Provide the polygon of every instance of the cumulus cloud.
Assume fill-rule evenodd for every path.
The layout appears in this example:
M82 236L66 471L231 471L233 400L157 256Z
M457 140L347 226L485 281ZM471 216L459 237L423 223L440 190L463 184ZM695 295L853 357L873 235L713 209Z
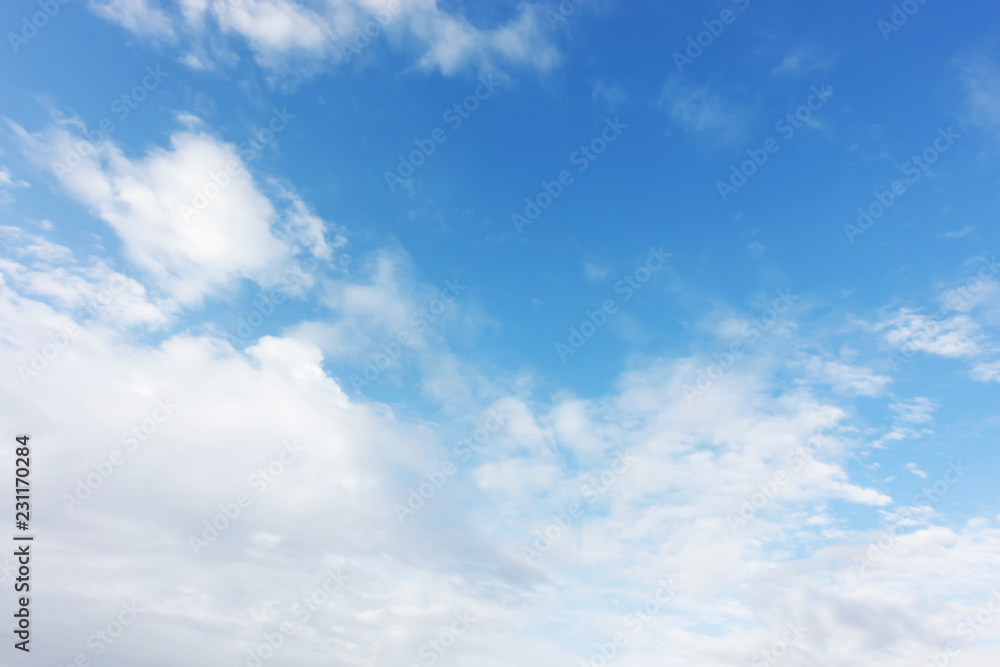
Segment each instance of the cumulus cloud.
M269 197L252 177L238 147L201 132L179 131L171 136L169 146L152 148L145 156L133 160L107 138L80 155L82 125L77 120L56 124L34 135L15 124L11 124L23 142L26 155L54 173L64 188L114 230L123 243L127 257L163 291L182 306L191 306L231 289L242 279L251 279L266 287L279 284L281 275L291 269L295 255L303 251L327 260L332 248L344 241L334 230L328 245L325 226L291 190L278 186L273 197Z
M295 332L261 338L240 352L219 338L178 331L150 344L120 328L93 321L26 387L8 373L0 378L0 414L44 443L34 464L50 492L39 495L39 529L50 545L38 556L52 584L35 594L60 642L37 647L44 660L66 663L80 653L94 657L86 638L115 618L121 603L135 601L144 612L106 659L110 665L245 664L250 650L288 621L296 630L279 653L301 666L339 658L348 664L420 662L420 651L461 613L471 628L448 654L458 660L547 665L588 655L594 642L573 640L582 629L592 639L629 627L625 618L668 578L678 594L650 620L629 650L636 665L663 665L663 646L700 664L746 662L788 621L799 619L808 630L789 665L821 652L834 667L856 664L859 654L896 667L935 647L999 580L964 575L953 563L989 563L1000 543L1000 533L990 520L958 531L929 525L908 526L878 565L879 576L859 582L852 559L878 537L816 520L828 502L845 502L870 511L895 505L884 491L851 479L845 464L859 446L845 407L820 399L810 381L781 391L775 381L790 365L770 355L729 371L694 405L682 388L702 359L663 359L623 374L608 393L591 398L494 388L464 424L403 417L385 405L348 395L343 379L327 372L322 347ZM405 317L410 296L422 290L388 252L353 284L347 279L330 291L331 319L355 318L366 329L391 328ZM2 330L45 330L72 313L69 300L53 301L3 285L0 294ZM404 525L396 512L445 461L457 467ZM502 423L470 457L456 456L455 443L484 423L489 410L502 415ZM767 502L734 531L731 518L780 471L786 475ZM70 258L23 233L9 232L32 257L68 264ZM0 338L0 364L19 364L35 342ZM304 602L332 573L344 581L307 616ZM906 421L924 422L931 405L922 398L896 409ZM573 502L585 508L561 532L548 530ZM241 493L251 500L236 518L217 520ZM125 459L106 479L94 476L117 449ZM541 622L548 631L525 648L523 638ZM989 665L988 653L971 648L968 664ZM289 441L302 453L276 465ZM570 571L587 571L587 584L567 578ZM866 617L893 619L874 630ZM88 475L97 486L80 499ZM476 371L456 358L461 373Z

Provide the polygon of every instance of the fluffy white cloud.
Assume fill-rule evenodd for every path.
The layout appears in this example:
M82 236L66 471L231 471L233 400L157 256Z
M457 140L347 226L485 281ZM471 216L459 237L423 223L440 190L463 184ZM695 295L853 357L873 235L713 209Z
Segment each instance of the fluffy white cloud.
M981 574L1000 543L1000 530L988 519L956 531L925 523L909 525L863 578L854 562L879 535L852 531L823 513L825 504L838 500L864 507L895 507L884 491L851 481L844 464L860 447L844 408L819 399L807 385L776 393L773 374L788 372L787 363L768 355L733 369L692 405L682 387L705 359L663 360L621 376L614 392L592 399L519 393L479 403L474 424L431 423L400 418L387 406L349 398L324 368L320 347L296 335L263 338L240 353L218 338L175 333L150 346L105 322L93 321L27 386L9 374L0 377L1 419L34 435L39 531L46 541L37 564L51 575L35 596L59 642L37 647L44 660L65 665L79 653L96 656L88 637L116 618L121 603L135 600L145 611L102 659L110 665L239 664L286 621L296 625L277 655L300 665L422 662L420 651L463 613L470 627L448 652L447 660L548 665L588 658L602 639L622 630L631 638L621 658L636 666L746 663L796 620L807 629L786 664L809 664L806 656L824 655L824 664L847 667L862 657L897 667L944 645L962 618L986 603L999 578ZM365 321L382 304L390 314L367 328L393 327L418 286L379 259L372 279L334 289L337 316ZM0 327L43 332L68 317L62 301L46 303L5 286L0 292ZM457 467L403 526L395 508L447 461ZM503 415L502 424L468 460L455 455L452 442L483 423L489 408ZM628 617L670 579L678 593L634 633ZM306 618L302 600L320 588L331 570L344 576L343 584ZM205 528L242 494L252 500L218 537ZM34 341L0 339L0 365L22 362ZM967 665L991 665L986 642L963 648ZM730 523L759 492L769 499L734 530ZM929 404L918 400L898 410L909 421L923 421ZM22 246L67 265L70 259L22 236ZM89 477L100 485L69 512L65 506ZM585 508L561 533L550 530L576 501ZM553 538L532 563L521 547L538 547L536 530ZM294 441L302 452L276 465L287 441ZM125 458L106 479L101 478L115 449ZM196 555L190 536L206 540ZM816 444L806 458L796 448ZM783 483L767 491L781 471Z
M164 292L179 304L188 307L233 288L240 279L251 279L265 286L279 285L282 275L293 270L293 258L303 250L318 258L328 259L332 253L325 236L325 226L291 190L272 183L275 194L271 199L256 184L243 159L244 150L203 133L183 131L171 135L169 148L152 148L143 158L132 159L108 139L93 145L82 137L82 125L77 121L62 122L39 134L31 134L19 126L11 124L23 142L26 154L43 166L50 168L67 191L113 229L123 243L127 257ZM344 240L334 232L331 244L340 245Z

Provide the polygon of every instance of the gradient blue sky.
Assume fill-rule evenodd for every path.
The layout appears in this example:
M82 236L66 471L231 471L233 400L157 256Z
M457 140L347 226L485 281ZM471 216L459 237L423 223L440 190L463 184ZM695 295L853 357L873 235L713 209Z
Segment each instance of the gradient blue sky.
M613 659L622 665L750 665L790 621L804 618L810 629L782 663L923 665L1000 583L987 566L1000 544L996 487L1000 348L1000 279L996 262L1000 150L1000 13L993 2L907 4L906 22L893 3L631 2L540 3L349 0L91 0L53 1L46 26L23 32L39 4L18 1L0 7L7 44L0 51L0 207L5 426L38 438L39 522L49 534L51 583L40 585L39 652L59 665L86 651L89 632L125 598L143 600L150 611L100 665L239 664L331 563L356 573L339 601L272 659L273 664L425 664L419 649L460 608L481 619L441 660L453 665L578 664L663 577L677 582L677 601ZM289 438L305 443L305 460L205 554L190 552L187 539ZM65 494L168 394L183 407L82 506L67 511ZM550 550L532 560L523 548L626 448L639 461ZM411 519L399 522L399 505L492 411L504 413L503 425ZM825 422L830 442L738 532L726 520ZM531 225L511 221L565 169L574 179ZM900 533L875 574L858 574L857 560L889 525ZM994 627L961 648L962 665L992 665L999 632ZM559 355L583 321L610 298L615 310L578 351ZM231 159L238 168L221 194L194 217L184 211ZM913 500L959 460L971 469L939 499ZM465 288L426 328L411 318L456 281ZM620 283L646 263L652 247L670 256L633 295ZM411 337L390 366L362 383L366 365L403 333ZM767 158L735 193L721 197L719 184L754 155ZM390 189L385 176L422 143L435 151ZM278 110L290 120L259 152L245 144ZM82 330L50 360L31 362L69 322ZM349 60L347 47L380 10L390 20ZM581 163L578 151L615 124L622 129L602 153ZM284 297L253 330L239 329L262 297ZM880 198L891 205L860 235L849 226ZM448 111L478 90L483 98L459 125ZM784 118L812 100L815 108L791 132ZM126 115L120 100L145 79L147 88ZM736 343L742 351L722 373L711 365ZM73 170L56 167L83 142L87 153ZM112 284L113 306L87 309ZM792 295L790 307L768 313L780 293ZM115 129L84 140L106 118Z

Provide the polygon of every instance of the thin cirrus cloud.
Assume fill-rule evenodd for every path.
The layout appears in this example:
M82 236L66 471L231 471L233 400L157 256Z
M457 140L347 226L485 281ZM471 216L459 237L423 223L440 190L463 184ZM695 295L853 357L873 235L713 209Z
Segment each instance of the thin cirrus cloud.
M288 0L187 0L178 11L169 11L153 0L93 0L90 7L100 16L132 32L182 44L189 51L182 60L197 69L215 67L218 61L232 60L225 48L210 37L215 34L240 37L253 52L257 63L271 74L273 79L307 77L327 67L342 64L361 56L373 39L385 38L388 44L417 52L417 66L449 75L468 67L484 69L512 66L548 71L560 63L560 54L547 32L541 4L522 3L514 16L491 27L476 27L462 16L438 7L436 0L334 0L308 5Z

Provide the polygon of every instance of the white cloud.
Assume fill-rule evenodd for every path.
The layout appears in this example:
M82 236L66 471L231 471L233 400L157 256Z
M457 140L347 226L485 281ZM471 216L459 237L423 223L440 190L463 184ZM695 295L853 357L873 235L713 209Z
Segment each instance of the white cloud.
M168 148L153 148L142 158L130 159L111 141L102 142L73 169L62 166L80 136L69 129L74 125L66 122L35 136L12 124L23 141L26 154L41 165L50 166L68 192L114 229L123 243L127 257L178 303L187 306L200 304L204 298L232 289L240 279L251 279L265 286L276 286L282 273L291 270L294 255L304 248L316 257L328 258L331 252L324 238L323 225L292 192L279 186L273 200L259 190L235 146L201 133L183 131L172 134ZM344 242L338 235L335 245Z
M962 66L961 80L966 92L965 106L970 122L1000 137L1000 70L995 63L984 57L965 61Z
M971 374L973 378L978 381L987 382L995 381L1000 383L1000 361L994 361L992 362L982 362L975 365L972 370Z
M745 134L746 120L746 111L725 101L718 95L710 90L708 84L697 87L689 87L681 84L676 79L667 83L660 99L660 105L668 110L672 119L689 132L705 133L714 136L719 143L727 143L738 140Z
M949 358L966 358L981 354L984 337L978 324L967 315L959 315L940 317L932 317L911 309L902 308L896 313L875 325L875 330L881 333L888 343L897 348L908 346L923 352Z
M610 110L615 111L619 110L622 104L627 100L628 96L626 92L618 85L610 85L601 80L596 80L592 87L592 97L595 102L600 101L604 103Z
M583 266L585 276L590 283L598 284L604 280L608 275L608 271L607 269L589 261L585 261Z
M815 45L801 45L790 50L786 53L782 61L772 72L772 76L787 75L797 75L809 73L819 70L829 69L838 58L834 55L830 55L823 49Z
M973 231L974 231L974 227L970 225L966 225L962 229L950 231L943 234L944 238L963 238Z
M890 377L877 374L867 367L852 365L836 360L828 360L824 361L813 357L806 365L818 380L832 384L834 391L841 394L863 396L876 396L881 394L886 385L893 381Z
M167 324L174 313L174 306L168 301L160 299L150 300L145 287L139 282L109 268L102 260L90 258L89 264L80 264L70 249L15 227L0 227L0 235L6 248L19 258L22 262L0 259L0 273L7 284L17 287L23 294L45 301L76 316L93 317L118 326L157 329Z
M101 17L118 24L131 31L144 36L162 38L170 41L176 37L169 17L164 11L157 0L90 0L90 8Z
M560 56L544 27L541 6L524 2L514 17L493 27L477 27L460 14L441 9L435 0L333 0L320 3L302 3L289 0L184 0L179 13L170 15L146 0L113 0L93 5L98 14L132 31L169 37L179 33L189 51L181 60L196 69L213 68L215 61L232 62L234 58L225 46L212 38L214 33L241 37L254 53L258 63L273 78L309 76L330 65L372 57L371 42L381 40L391 46L418 51L417 66L449 75L470 67L486 70L507 66L530 67L544 72L558 65Z
M278 655L296 665L420 662L419 649L462 609L475 619L447 659L504 664L570 664L589 655L595 642L626 625L624 617L654 593L659 579L675 580L679 596L655 615L629 649L631 665L665 665L663 646L697 664L744 664L790 620L800 618L809 630L798 649L834 667L856 665L859 657L895 667L942 645L950 630L1000 583L987 566L1000 546L1000 531L987 519L957 532L928 524L902 529L873 577L858 580L852 559L879 536L848 530L821 509L835 499L866 509L895 509L886 493L851 480L843 464L858 450L845 409L816 398L807 384L782 392L771 378L790 369L780 356L756 358L732 369L694 406L685 399L682 386L704 359L662 359L621 375L613 392L589 400L571 396L534 397L522 390L479 405L501 409L506 425L402 527L393 508L451 453L455 424L403 417L387 406L349 398L325 371L321 348L294 334L264 338L240 353L218 338L173 334L151 345L95 322L25 389L11 374L0 375L0 418L46 442L33 461L53 492L39 496L39 525L51 547L38 555L52 581L36 594L58 643L38 642L40 660L70 663L89 635L112 619L120 601L135 599L148 610L109 655L109 664L206 665L245 663L247 651L286 620L301 623ZM407 311L397 305L419 290L398 260L382 259L355 289L347 282L333 290L339 317L380 317L391 327ZM608 469L618 448L630 448L637 459L533 566L518 551ZM60 497L122 445L119 435L148 418L159 397L177 404L175 410L71 516ZM0 285L0 329L46 332L63 312ZM201 555L194 556L187 541L242 491L253 501ZM788 481L742 531L733 533L725 519L779 470L787 470ZM293 607L320 585L331 567L350 577L330 602L303 624ZM248 477L273 459L289 438L304 452L258 495ZM830 428L813 460L796 469L786 456L825 426ZM36 345L31 339L0 341L0 365L14 366ZM973 667L992 665L989 650L969 647L962 658Z
M873 447L884 448L887 443L919 438L934 432L925 425L933 423L933 412L937 409L938 405L927 397L917 397L908 401L893 397L888 409L895 414L890 430L872 443Z
M0 187L12 188L29 187L29 183L22 180L14 180L8 170L0 168Z
M938 407L937 403L926 397L917 397L909 401L894 399L890 404L889 409L897 414L899 422L911 424L925 424L933 422L933 413Z

